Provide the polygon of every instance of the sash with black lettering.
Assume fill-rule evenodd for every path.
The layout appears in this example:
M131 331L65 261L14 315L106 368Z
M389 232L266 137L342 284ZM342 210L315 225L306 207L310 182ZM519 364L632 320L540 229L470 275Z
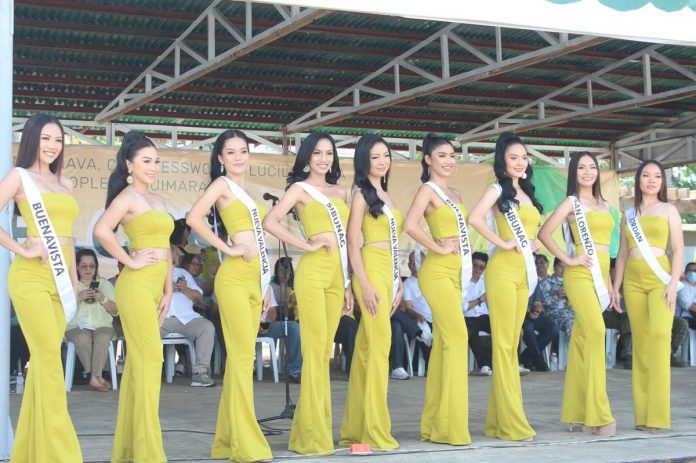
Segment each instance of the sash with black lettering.
M392 262L392 271L393 287L392 302L395 301L399 285L400 277L399 255L398 234L396 219L390 209L384 204L382 210L388 220L390 236L390 246Z
M29 204L36 228L43 243L48 252L48 259L52 272L55 284L58 291L67 323L71 321L77 311L77 306L75 294L66 260L63 254L59 238L53 226L40 193L29 173L24 168L16 168L20 175L25 196Z
M592 265L590 269L596 293L602 310L606 310L610 303L610 299L596 252L587 220L581 204L578 198L574 196L569 196L575 217L579 235L576 239L582 246L586 255L592 259ZM572 250L567 254L572 255L573 250L572 241L569 228L565 236L567 248Z
M461 260L461 272L460 279L462 294L465 295L467 289L472 275L471 245L464 215L460 208L442 191L439 186L432 182L424 183L432 188L442 201L450 207L454 213L457 223L459 245Z
M252 227L255 237L255 241L260 261L261 291L262 298L265 297L270 285L271 278L270 263L267 249L265 241L265 237L259 210L254 200L238 185L232 180L225 176L221 177L226 180L229 187L232 192L249 211L252 223Z
M664 270L658 261L651 246L641 228L635 208L630 208L625 212L627 226L635 241L637 246L645 261L658 278L667 286L671 280L671 275ZM683 283L677 282L677 292L683 288Z
M326 209L335 232L340 252L344 281L344 287L348 287L350 281L348 271L348 264L347 245L346 232L337 208L327 197L313 186L303 182L295 183L302 188L315 200L324 205Z
M538 281L538 277L536 271L536 267L530 241L525 229L513 204L510 204L507 212L503 213L514 236L524 256L527 276L529 296L531 296L535 291ZM492 185L496 190L499 197L502 193L502 188L497 182Z

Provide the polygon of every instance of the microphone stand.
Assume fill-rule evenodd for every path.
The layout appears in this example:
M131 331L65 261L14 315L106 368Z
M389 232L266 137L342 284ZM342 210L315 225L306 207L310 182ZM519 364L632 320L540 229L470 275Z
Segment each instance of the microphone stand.
M288 320L289 316L288 297L288 281L290 277L290 265L285 268L285 277L279 281L280 291L277 309L278 315L283 322L285 339L284 366L283 370L285 378L285 404L284 408L279 415L258 419L257 422L273 432L280 433L284 431L264 425L267 422L284 419L293 419L296 405L292 401L290 395L289 362L289 353ZM279 239L277 251L280 257L281 245L286 264L280 265L284 267L290 260L285 242ZM275 206L279 199L272 196L272 206ZM292 210L293 216L296 220L299 220Z

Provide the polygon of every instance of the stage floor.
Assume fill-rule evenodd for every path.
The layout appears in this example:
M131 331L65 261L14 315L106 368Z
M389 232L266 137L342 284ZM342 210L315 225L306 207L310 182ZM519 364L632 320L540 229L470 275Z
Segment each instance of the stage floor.
M537 435L533 442L511 443L485 437L483 433L490 377L469 377L470 431L474 442L466 448L419 442L419 422L425 378L414 378L404 381L390 380L389 397L393 434L402 446L398 451L374 454L369 459L376 462L499 462L511 461L537 463L545 461L562 462L696 461L696 406L694 400L696 368L672 368L672 430L653 435L633 429L630 371L617 369L607 371L608 391L619 432L616 438L604 439L577 432L570 433L559 421L564 372L534 373L522 378L527 416ZM178 377L172 385L163 383L160 408L165 450L171 462L223 461L209 458L221 388L191 388L184 377ZM77 431L86 463L109 461L117 406L117 394L92 392L81 386L76 386L68 395L71 415ZM284 383L272 383L272 373L266 369L263 382L255 382L256 410L259 418L279 414L284 405ZM287 450L288 432L268 437L276 461L300 460L304 462L342 461L352 458L346 448L337 448L336 455L329 457L299 456ZM348 383L343 371L332 370L334 434L337 438ZM15 424L20 402L20 396L11 396L11 413ZM290 421L283 420L269 423L272 427L289 430ZM296 401L299 387L291 384L291 395Z

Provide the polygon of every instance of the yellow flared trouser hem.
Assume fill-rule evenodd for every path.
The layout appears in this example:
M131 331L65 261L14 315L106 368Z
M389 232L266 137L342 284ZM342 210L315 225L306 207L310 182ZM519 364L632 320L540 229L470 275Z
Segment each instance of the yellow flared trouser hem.
M158 317L158 309L163 293L164 284L167 273L167 264L162 261L156 264L138 270L124 269L116 282L115 295L128 348L128 352L121 381L118 411L112 454L112 463L135 462L159 463L167 461L163 447L159 415L159 406L162 364L163 359Z
M316 252L304 254L299 263L295 278L295 291L300 322L301 348L303 360L301 373L302 379L299 398L293 420L288 447L291 451L308 455L326 455L334 453L334 443L333 439L329 364L333 348L333 341L344 304L343 276L339 252L335 248L330 255L324 248Z
M633 354L632 379L635 414L635 425L666 429L670 427L670 400L671 388L670 383L671 335L674 313L667 307L666 300L661 298L666 286L656 276L643 259L628 257L624 281L624 295L632 334ZM670 267L666 256L657 258L661 266L669 273Z
M424 261L418 275L419 286L433 313L433 339L426 381L424 405L421 417L420 430L420 440L453 445L467 445L471 443L468 415L468 334L462 311L462 296L460 279L461 259L458 255L441 256L431 252Z
M255 353L255 345L262 308L262 299L260 285L260 261L257 256L246 262L240 257L226 257L217 273L215 280L215 291L218 301L227 354L223 389L220 401L215 436L211 451L211 458L223 458L238 462L249 462L272 459L272 454L269 445L256 420L253 390L253 377L250 373L253 368Z
M82 455L76 433L69 415L61 359L61 346L65 331L66 323L61 301L57 292L49 264L40 265L37 259L26 259L16 256L9 270L8 281L9 294L30 351L31 363L26 380L11 459L15 463L53 462L60 463L82 462ZM68 260L71 253L64 249L64 254Z
M589 426L603 426L614 422L610 407L606 389L605 336L606 330L599 302L590 270L583 266L567 267L564 274L564 286L569 302L575 314L570 341L561 416L561 421L565 423L579 423ZM609 260L608 252L597 254L606 284L608 280Z
M526 313L529 295L524 257L515 250L510 251L498 249L489 263L485 273L485 285L490 318L493 349L492 365L493 373L490 390L485 432L486 436L513 441L525 440L534 436L535 432L529 424L524 412L518 359L518 351L521 329Z
M389 376L389 353L391 345L391 332L390 315L393 299L391 250L367 246L362 249L362 257L369 283L377 290L380 300L376 317L371 316L365 307L362 291L357 278L353 278L353 289L360 305L362 314L355 342L355 349L352 359L348 389L342 424L340 430L339 445L349 445L355 443L368 443L375 449L388 450L396 449L400 446L391 434L391 423L387 400Z

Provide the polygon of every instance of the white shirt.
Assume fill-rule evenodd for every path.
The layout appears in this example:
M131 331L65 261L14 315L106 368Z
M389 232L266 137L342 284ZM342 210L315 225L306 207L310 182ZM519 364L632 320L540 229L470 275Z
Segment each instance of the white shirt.
M489 314L486 301L483 301L478 305L467 311L470 302L476 300L485 293L484 278L482 274L477 282L470 281L465 296L463 299L462 308L465 317L477 317Z
M270 287L270 300L271 298L270 304L270 308L277 308L278 304L273 290ZM261 323L266 323L267 321L268 312L263 313L265 312L262 311L260 322Z
M412 303L413 309L427 321L432 323L432 313L418 285L417 278L410 276L403 282L404 292L403 297L404 301L409 301Z
M167 317L175 317L184 325L196 318L200 318L202 316L193 310L193 301L186 296L183 292L175 291L173 294L170 308L167 314ZM185 278L189 289L191 290L198 291L202 296L203 292L200 287L196 284L195 280L191 274L182 268L174 267L172 272L174 283L181 277Z
M696 302L696 287L687 281L684 286L677 294L677 303L678 307L681 311L680 316L683 318L694 318L692 314L689 309L692 304Z

